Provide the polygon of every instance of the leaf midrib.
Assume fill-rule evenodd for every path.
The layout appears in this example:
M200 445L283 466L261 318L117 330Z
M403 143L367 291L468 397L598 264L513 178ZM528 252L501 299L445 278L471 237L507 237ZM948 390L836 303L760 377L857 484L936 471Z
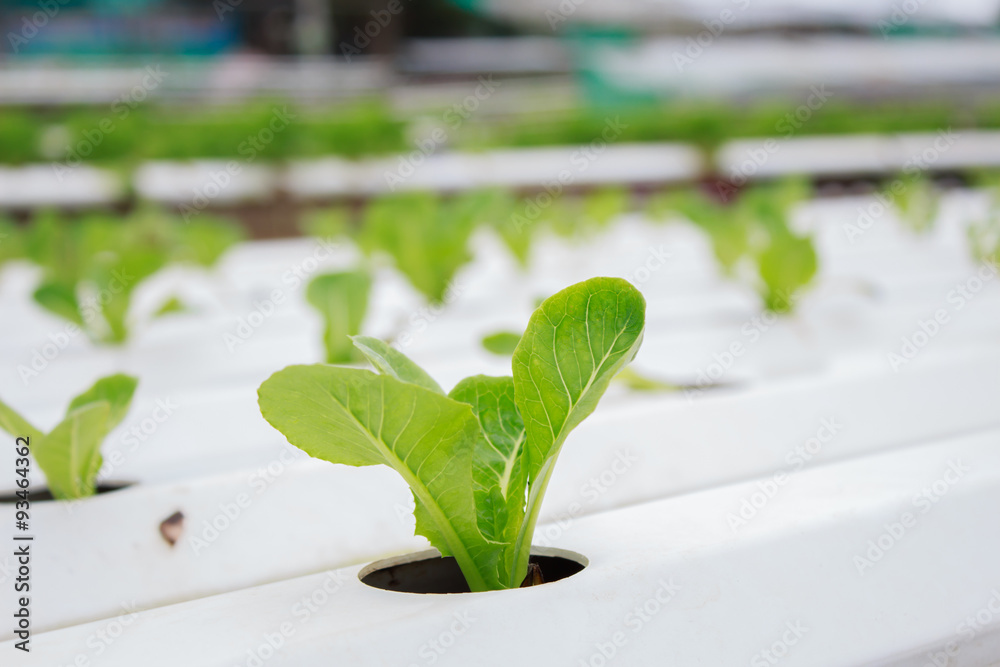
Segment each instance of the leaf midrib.
M330 392L325 392L333 402L340 406L359 430L367 437L369 441L404 479L408 485L423 501L425 506L432 515L436 523L440 527L456 560L466 562L475 566L475 562L468 552L457 531L433 497L425 484L410 470L402 459L381 439L381 434L377 437L357 419L349 409ZM383 395L380 425L385 413L384 381L380 386ZM480 580L479 584L482 589L487 588L477 567L475 571ZM470 581L470 588L476 589Z

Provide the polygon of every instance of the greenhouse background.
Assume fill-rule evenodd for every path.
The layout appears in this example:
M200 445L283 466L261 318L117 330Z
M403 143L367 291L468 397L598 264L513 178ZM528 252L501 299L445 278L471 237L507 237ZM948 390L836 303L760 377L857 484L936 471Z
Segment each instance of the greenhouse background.
M550 665L1000 666L1000 280L1000 0L507 0L5 0L0 8L0 563L0 665Z

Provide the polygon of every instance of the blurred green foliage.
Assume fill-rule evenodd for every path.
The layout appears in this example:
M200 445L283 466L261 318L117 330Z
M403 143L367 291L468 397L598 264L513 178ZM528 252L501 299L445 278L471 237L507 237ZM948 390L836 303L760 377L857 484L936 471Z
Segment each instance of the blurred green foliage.
M743 276L739 270L742 264L753 267L752 285L761 297L764 307L776 313L793 312L799 293L814 279L819 265L812 237L795 233L791 225L791 212L794 206L812 194L807 181L792 178L774 183L765 183L745 189L736 196L728 193L723 202L699 190L683 190L664 194L650 199L648 211L651 217L662 218L675 214L686 218L705 231L711 241L714 254L724 275L738 279Z
M361 326L367 310L372 281L368 271L361 269L353 271L318 275L307 285L306 299L322 316L324 323L324 334L323 339L326 352L326 362L332 364L349 363L363 358L350 338L361 333Z
M243 238L242 227L230 221L205 215L189 223L158 209L138 209L130 216L93 212L72 220L52 210L42 210L23 228L0 221L0 250L6 259L24 258L42 268L40 281L34 293L34 300L45 309L81 327L95 340L110 343L123 343L129 335L128 318L132 295L139 283L170 264L179 262L211 267L229 247ZM168 300L157 313L175 312L179 305Z
M14 107L0 108L0 164L50 160L127 161L142 159L251 158L261 154L272 160L320 156L356 157L404 152L415 149L408 137L409 122L396 116L383 99L371 99L336 108L310 108L279 100L262 100L232 106L200 107L141 104L30 110ZM773 99L738 107L711 101L677 101L654 106L627 108L611 113L582 108L545 114L532 113L485 119L474 118L448 133L449 145L467 149L589 144L602 136L611 121L615 122L617 142L683 141L711 149L729 139L747 137L785 137L801 132L815 135L936 131L944 126L959 129L1000 129L1000 100L988 99L961 106L944 101L883 101L878 103L831 100L813 114L804 129L794 115L798 100ZM63 129L66 135L54 141L45 141L47 128Z

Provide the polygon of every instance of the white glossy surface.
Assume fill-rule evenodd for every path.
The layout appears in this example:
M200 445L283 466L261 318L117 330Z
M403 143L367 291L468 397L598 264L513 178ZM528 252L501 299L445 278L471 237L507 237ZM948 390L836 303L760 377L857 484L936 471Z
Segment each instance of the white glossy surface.
M787 665L923 665L930 653L949 647L952 666L989 664L1000 649L1000 634L989 623L970 640L959 632L964 618L986 607L996 595L995 554L1000 545L993 509L1000 500L1000 432L989 432L803 471L788 479L747 524L734 531L726 518L760 490L757 482L747 482L579 519L566 528L554 543L588 557L591 565L572 578L537 588L468 595L409 595L368 588L355 579L359 567L319 574L139 614L123 629L120 621L102 621L36 637L31 662L18 655L11 664L69 664L77 654L92 655L86 639L117 624L119 637L102 652L101 665L248 665L265 653L269 664L309 666L348 661L353 665L430 664L459 665L482 664L588 664L598 653L614 654L621 664L767 664L763 650ZM888 547L869 567L860 561L879 539ZM945 484L935 503L913 497L936 483ZM164 645L164 628L183 640Z

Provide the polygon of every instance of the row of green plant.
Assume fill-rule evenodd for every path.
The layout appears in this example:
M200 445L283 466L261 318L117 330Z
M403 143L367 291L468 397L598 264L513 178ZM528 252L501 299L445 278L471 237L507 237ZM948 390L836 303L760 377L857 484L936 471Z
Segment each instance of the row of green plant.
M397 194L376 199L360 212L341 207L316 211L305 220L306 232L324 238L348 237L362 249L368 259L355 270L321 275L310 284L306 297L324 318L327 361L342 364L359 358L345 336L359 335L368 303L370 260L381 254L390 255L394 264L430 302L441 302L456 272L470 259L469 238L479 226L494 229L523 268L531 261L532 240L545 229L570 240L586 238L606 229L611 220L633 209L629 191L616 187L595 190L578 197L567 196L544 199L518 197L507 191L491 190L465 193L447 198L426 192ZM678 190L651 198L646 208L650 218L661 223L685 217L707 232L722 271L732 279L745 280L760 293L763 306L780 314L791 311L798 295L814 278L818 262L811 237L795 233L790 226L791 207L811 194L804 180L752 187L725 204L698 189ZM491 352L514 348L520 334L510 334L483 342Z
M72 220L54 211L40 211L28 226L20 226L0 218L0 263L14 259L26 259L41 268L40 279L32 297L41 307L81 328L95 341L121 343L127 339L130 327L129 312L133 293L143 281L170 264L183 263L205 267L213 266L225 250L244 237L242 227L234 222L209 216L186 222L160 209L147 207L127 216L105 213L91 213ZM158 315L183 307L175 297L162 302Z
M447 199L428 193L407 193L376 199L360 213L340 207L316 211L305 220L304 231L322 237L351 237L371 257L381 251L390 254L397 266L430 301L440 301L457 270L469 260L468 239L478 226L490 227L501 237L522 268L531 261L532 239L545 229L570 240L585 238L605 229L612 219L635 208L629 191L611 186L576 197L546 198L547 206L539 206L537 197L519 198L509 192L494 190L467 193ZM795 178L760 184L739 192L727 187L686 188L652 195L644 204L648 220L662 223L685 218L707 234L722 275L751 286L760 296L763 307L779 314L792 312L800 295L813 282L819 265L813 238L794 229L792 214L794 207L813 195L808 181ZM341 363L359 359L357 350L344 337L359 334L366 310L371 282L367 263L356 270L320 276L309 286L309 300L324 317L328 362ZM928 233L938 215L941 193L931 180L920 174L906 174L887 185L880 199L895 207L900 220L916 234ZM996 261L1000 254L1000 175L993 172L976 175L976 183L989 189L992 204L984 217L973 221L968 231L974 259ZM490 352L509 356L521 337L518 332L500 332L486 336L481 343ZM627 372L622 380L635 389L666 389L674 386Z
M940 101L911 101L885 100L869 102L832 98L817 109L809 109L807 115L797 116L805 100L792 97L737 104L708 101L678 101L662 106L649 106L628 110L578 108L572 111L514 116L496 121L469 124L461 138L466 147L584 145L601 136L612 120L616 126L616 142L679 141L712 149L729 140L758 137L789 137L794 135L887 134L911 132L936 132L943 128L1000 129L1000 99L988 99L961 105Z
M406 123L392 117L385 105L373 101L333 110L318 111L284 102L234 107L191 108L148 105L134 107L52 109L45 111L12 108L0 109L0 164L52 161L73 166L79 162L128 163L148 159L173 159L217 158L247 160L262 156L269 160L334 155L352 158L401 152L412 148L406 141Z
M324 155L355 157L414 151L416 134L427 120L445 129L450 146L466 149L588 144L607 130L609 119L614 119L618 142L679 141L711 149L727 140L748 137L783 137L801 132L820 135L858 133L934 132L940 129L1000 129L1000 101L992 99L960 105L945 102L881 101L877 103L832 99L816 110L809 110L808 125L795 115L803 100L784 97L738 106L709 101L679 101L657 106L603 110L581 108L564 112L512 115L499 120L471 117L467 121L445 111L401 119L378 99L332 109L317 109L283 101L262 102L226 107L178 107L146 104L99 107L35 109L7 108L0 110L0 164L15 164L38 161L129 161L146 159L245 158L261 153L271 160Z
M607 229L609 221L640 206L628 189L608 186L579 195L549 196L546 192L528 197L496 188L447 196L426 192L409 192L375 198L362 208L339 206L311 211L301 222L305 233L329 239L341 238L357 245L367 258L354 270L319 276L308 286L307 299L324 315L329 362L357 360L358 353L345 336L358 334L367 309L372 261L385 256L429 302L442 302L459 269L472 259L468 242L477 228L488 227L499 236L522 267L530 265L535 238L544 231L570 240L586 238ZM41 212L24 228L0 219L0 263L22 256L42 267L42 279L34 296L41 306L83 327L96 341L121 342L127 338L130 297L138 283L172 262L211 266L228 247L242 238L238 225L202 214L185 223L161 210L148 208L125 217L95 213L70 221L49 210ZM810 236L796 232L790 222L793 206L812 195L807 180L789 179L742 189L684 188L655 194L642 202L648 219L664 223L683 217L706 232L723 275L749 285L759 293L764 307L779 313L793 310L797 296L812 281L817 269L817 255ZM907 175L887 186L884 199L898 209L901 217L916 232L927 231L937 215L939 192L927 178ZM1000 235L1000 207L994 206L990 215L969 227L971 246L979 259L995 255ZM1000 200L1000 183L996 174L983 174L978 182L993 187L994 198Z

